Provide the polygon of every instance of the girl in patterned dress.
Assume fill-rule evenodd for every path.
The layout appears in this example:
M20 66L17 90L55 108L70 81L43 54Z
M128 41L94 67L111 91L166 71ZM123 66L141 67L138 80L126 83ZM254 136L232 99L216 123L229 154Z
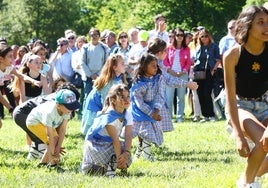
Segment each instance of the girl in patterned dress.
M130 166L131 162L131 157L130 152L132 141L132 120L130 112L126 110L130 104L129 95L129 91L127 86L123 84L114 85L110 90L104 103L102 111L98 112L93 124L89 129L86 136L86 141L83 156L83 160L80 169L83 174L86 174L92 172L97 169L101 169L105 172L108 177L114 177L117 168L126 170ZM119 137L122 131L123 127L125 128L124 135L124 141L120 141Z
M102 104L106 97L109 90L113 85L121 83L127 84L125 73L125 66L124 61L122 56L118 54L114 54L116 55L111 55L107 60L103 68L102 69L100 76L94 81L94 86L92 90L87 97L83 107L82 116L81 131L83 135L86 135L89 128L92 125L98 111L101 111L103 106Z
M136 69L131 90L132 113L133 119L133 127L132 131L134 137L138 136L139 140L139 145L137 149L140 152L135 157L139 158L141 154L145 160L154 161L154 159L151 153L151 145L154 144L159 147L163 142L163 134L161 124L158 122L161 121L161 117L160 113L161 109L165 105L165 101L164 97L165 93L164 81L159 68L157 64L157 59L154 55L150 54L146 54L141 57L139 67Z
M163 60L165 59L167 52L166 54L166 49L167 45L165 41L158 38L154 38L148 47L148 53L154 54L157 57L158 61L158 65L162 73L164 82L163 87L167 86L176 88L179 87L187 87L192 90L197 90L198 86L196 82L188 81L178 78L182 75L179 73L177 73L171 69L163 65ZM160 113L163 119L159 122L162 128L163 132L167 132L172 131L174 130L171 116L167 103L166 96L164 95L165 99L165 103L161 109Z

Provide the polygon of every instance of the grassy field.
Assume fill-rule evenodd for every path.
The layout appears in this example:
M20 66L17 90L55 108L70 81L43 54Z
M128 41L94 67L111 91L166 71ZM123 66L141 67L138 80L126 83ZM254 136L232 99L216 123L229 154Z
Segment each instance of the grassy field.
M67 154L63 157L61 166L66 170L63 174L55 171L50 171L46 168L37 168L38 160L34 161L27 161L26 158L28 152L25 146L25 134L13 121L10 117L6 117L3 121L3 126L0 132L0 186L3 187L100 187L104 188L107 187L155 187L160 188L164 187L203 188L217 188L222 187L227 188L234 187L237 180L244 168L245 159L239 157L235 150L235 146L234 141L225 130L224 120L213 123L208 122L203 124L190 122L189 120L179 124L175 123L175 131L164 134L165 142L160 148L153 147L153 152L157 161L152 163L140 159L133 162L128 171L130 176L118 176L113 179L97 176L85 176L76 171L82 159L83 143L83 138L80 133L80 123L75 119L69 123L66 137L64 144L67 150ZM268 187L268 181L262 178L263 187ZM133 146L137 144L137 139L133 139ZM135 151L133 147L132 153Z

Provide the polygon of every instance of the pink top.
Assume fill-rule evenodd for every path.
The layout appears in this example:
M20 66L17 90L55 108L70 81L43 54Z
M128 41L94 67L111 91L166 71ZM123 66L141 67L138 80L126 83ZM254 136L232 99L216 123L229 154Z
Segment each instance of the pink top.
M190 48L188 47L184 48L181 48L179 53L181 66L182 71L186 71L189 72L191 64L190 53ZM172 68L173 63L175 55L176 49L174 46L170 46L168 47L167 48L167 54L163 62L164 65L169 68Z

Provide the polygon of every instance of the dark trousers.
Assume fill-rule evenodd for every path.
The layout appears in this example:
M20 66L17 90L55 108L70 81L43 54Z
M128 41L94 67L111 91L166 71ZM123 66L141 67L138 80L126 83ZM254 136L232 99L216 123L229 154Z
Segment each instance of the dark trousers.
M10 81L4 81L4 85L2 86L0 86L1 93L6 95L6 96L8 100L8 101L13 108L17 107L16 106L15 99L13 94L9 88L8 87L9 83L10 85ZM4 117L4 107L2 103L0 103L0 115L3 119Z
M199 88L198 86L197 93L198 95L201 108L202 115L205 117L214 117L215 115L213 107L213 101L211 95L213 87L213 78L209 70L207 70L206 74L206 78L207 79L198 81Z

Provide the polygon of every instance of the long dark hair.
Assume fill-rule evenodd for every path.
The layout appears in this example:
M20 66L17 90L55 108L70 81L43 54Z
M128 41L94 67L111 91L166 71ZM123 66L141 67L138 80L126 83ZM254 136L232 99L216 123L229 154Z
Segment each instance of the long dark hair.
M151 61L156 61L156 62L158 61L156 57L155 56L155 55L148 53L147 53L143 55L142 56L139 60L139 67L135 70L133 80L133 82L135 82L140 78L144 77L149 63L153 62ZM158 68L157 74L161 74L161 71L159 67Z
M262 6L257 6L253 5L246 8L246 9L242 11L238 17L236 22L235 33L235 38L238 44L239 43L241 45L245 44L247 42L248 38L248 33L251 28L253 22L256 16L259 12L263 12L267 14L268 14L268 10Z

